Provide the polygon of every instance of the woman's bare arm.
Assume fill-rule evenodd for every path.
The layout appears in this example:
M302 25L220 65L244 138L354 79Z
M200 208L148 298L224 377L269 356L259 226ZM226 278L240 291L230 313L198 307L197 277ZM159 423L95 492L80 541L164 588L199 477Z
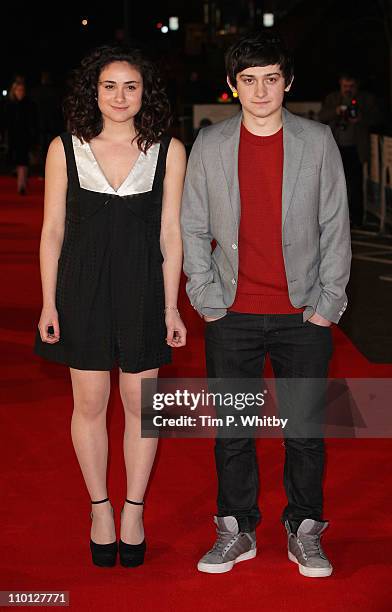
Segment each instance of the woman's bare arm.
M180 346L185 344L186 330L176 310L177 306L178 291L182 266L182 243L180 225L180 211L186 165L186 155L184 145L178 140L172 137L167 156L164 184L161 229L161 248L164 258L163 269L164 279L166 315L166 323L168 330L167 342L172 346ZM177 332L177 340L173 339L174 332Z
M61 138L57 137L51 142L46 159L45 179L44 217L41 235L40 250L40 263L43 303L43 308L39 325L42 340L49 342L58 341L60 334L58 323L55 299L58 265L58 261L64 237L66 203L67 183L67 175L65 154ZM54 337L49 335L47 329L48 325L54 325ZM51 321L48 319L56 319Z

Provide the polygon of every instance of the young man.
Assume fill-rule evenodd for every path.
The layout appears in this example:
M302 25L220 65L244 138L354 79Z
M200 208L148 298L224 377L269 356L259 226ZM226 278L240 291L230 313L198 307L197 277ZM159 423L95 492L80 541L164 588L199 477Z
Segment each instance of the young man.
M201 130L194 144L188 164L182 210L182 222L187 290L191 303L206 321L206 357L208 378L258 378L261 374L266 354L269 353L275 376L280 379L304 379L304 385L286 386L290 391L279 395L280 410L289 418L318 419L320 408L320 379L325 381L332 351L331 324L338 322L347 305L345 287L348 281L351 256L349 221L345 180L340 154L329 127L293 115L282 107L284 95L292 85L293 67L290 55L278 37L262 32L243 39L228 50L226 57L227 80L231 89L237 91L243 110L237 116ZM253 558L256 554L255 528L260 519L258 504L258 473L254 438L237 438L216 439L215 454L218 482L217 541L198 563L199 571L219 573L231 570L236 562ZM284 482L288 502L281 517L288 534L289 558L299 564L300 573L307 576L326 576L331 574L332 566L320 547L320 536L329 523L322 519L324 447L322 436L286 436ZM217 245L211 254L211 242L214 238Z

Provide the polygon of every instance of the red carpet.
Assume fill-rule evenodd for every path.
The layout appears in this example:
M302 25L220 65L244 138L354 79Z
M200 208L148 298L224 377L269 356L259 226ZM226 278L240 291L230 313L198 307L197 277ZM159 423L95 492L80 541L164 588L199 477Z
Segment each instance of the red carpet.
M287 558L285 533L278 519L284 503L282 480L283 449L280 440L259 440L258 445L262 492L260 502L264 519L258 530L258 555L254 561L237 565L231 573L217 576L198 573L194 564L214 539L213 522L215 487L212 440L162 440L150 485L145 511L145 525L149 548L146 565L133 570L96 568L91 565L89 553L90 506L69 435L72 401L68 369L44 362L32 355L32 345L41 305L38 253L39 236L42 219L42 182L32 181L31 196L16 197L12 178L1 178L1 232L1 359L3 402L1 410L2 476L0 590L70 591L70 607L76 611L168 611L214 610L341 611L386 611L391 609L391 546L392 522L389 507L391 503L391 440L329 440L325 516L331 523L323 542L334 564L334 574L328 579L305 579ZM110 446L109 491L118 520L124 493L125 476L122 461L122 411L117 386L117 374L112 372L113 390L109 412ZM189 346L176 352L174 364L161 370L164 376L203 376L202 322L188 305L182 291L182 308L189 332ZM392 365L374 365L365 360L337 327L331 377L392 377Z

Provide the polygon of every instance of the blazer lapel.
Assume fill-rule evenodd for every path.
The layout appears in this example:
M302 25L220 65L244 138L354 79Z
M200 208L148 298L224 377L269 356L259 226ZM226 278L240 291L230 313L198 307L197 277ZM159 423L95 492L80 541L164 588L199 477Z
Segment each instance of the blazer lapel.
M291 203L301 164L304 146L304 141L299 135L302 129L295 116L284 108L282 109L283 131L284 161L283 168L282 203L282 228L284 223ZM238 157L242 112L240 112L227 122L222 132L224 138L220 144L219 149L223 168L228 188L228 194L237 229L239 225L240 215L240 195L238 175Z
M300 168L303 154L304 142L298 135L303 129L296 120L295 115L293 115L283 108L282 110L283 128L283 138L284 154L283 175L282 198L282 227L283 227L292 199Z
M219 145L219 149L224 172L228 188L229 198L235 221L237 230L238 230L240 214L240 195L238 175L238 154L242 113L240 112L227 122L222 132L224 139Z

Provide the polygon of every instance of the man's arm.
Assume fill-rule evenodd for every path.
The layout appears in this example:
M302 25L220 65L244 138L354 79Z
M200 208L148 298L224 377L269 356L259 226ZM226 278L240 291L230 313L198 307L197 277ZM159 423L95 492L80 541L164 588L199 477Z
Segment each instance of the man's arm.
M324 150L320 180L319 220L320 236L320 259L319 274L322 286L322 292L316 307L316 313L328 320L337 323L347 306L347 298L345 289L349 279L351 258L351 244L349 214L347 199L347 192L343 166L338 148L329 127L325 129L324 144Z
M209 203L205 169L203 163L201 154L203 141L203 130L200 130L193 146L188 162L183 195L181 217L181 223L184 253L184 271L188 279L186 287L187 293L192 305L201 314L216 317L223 316L226 312L226 308L219 308L203 306L205 293L214 280L211 259L211 245L212 235L210 230L209 213Z

